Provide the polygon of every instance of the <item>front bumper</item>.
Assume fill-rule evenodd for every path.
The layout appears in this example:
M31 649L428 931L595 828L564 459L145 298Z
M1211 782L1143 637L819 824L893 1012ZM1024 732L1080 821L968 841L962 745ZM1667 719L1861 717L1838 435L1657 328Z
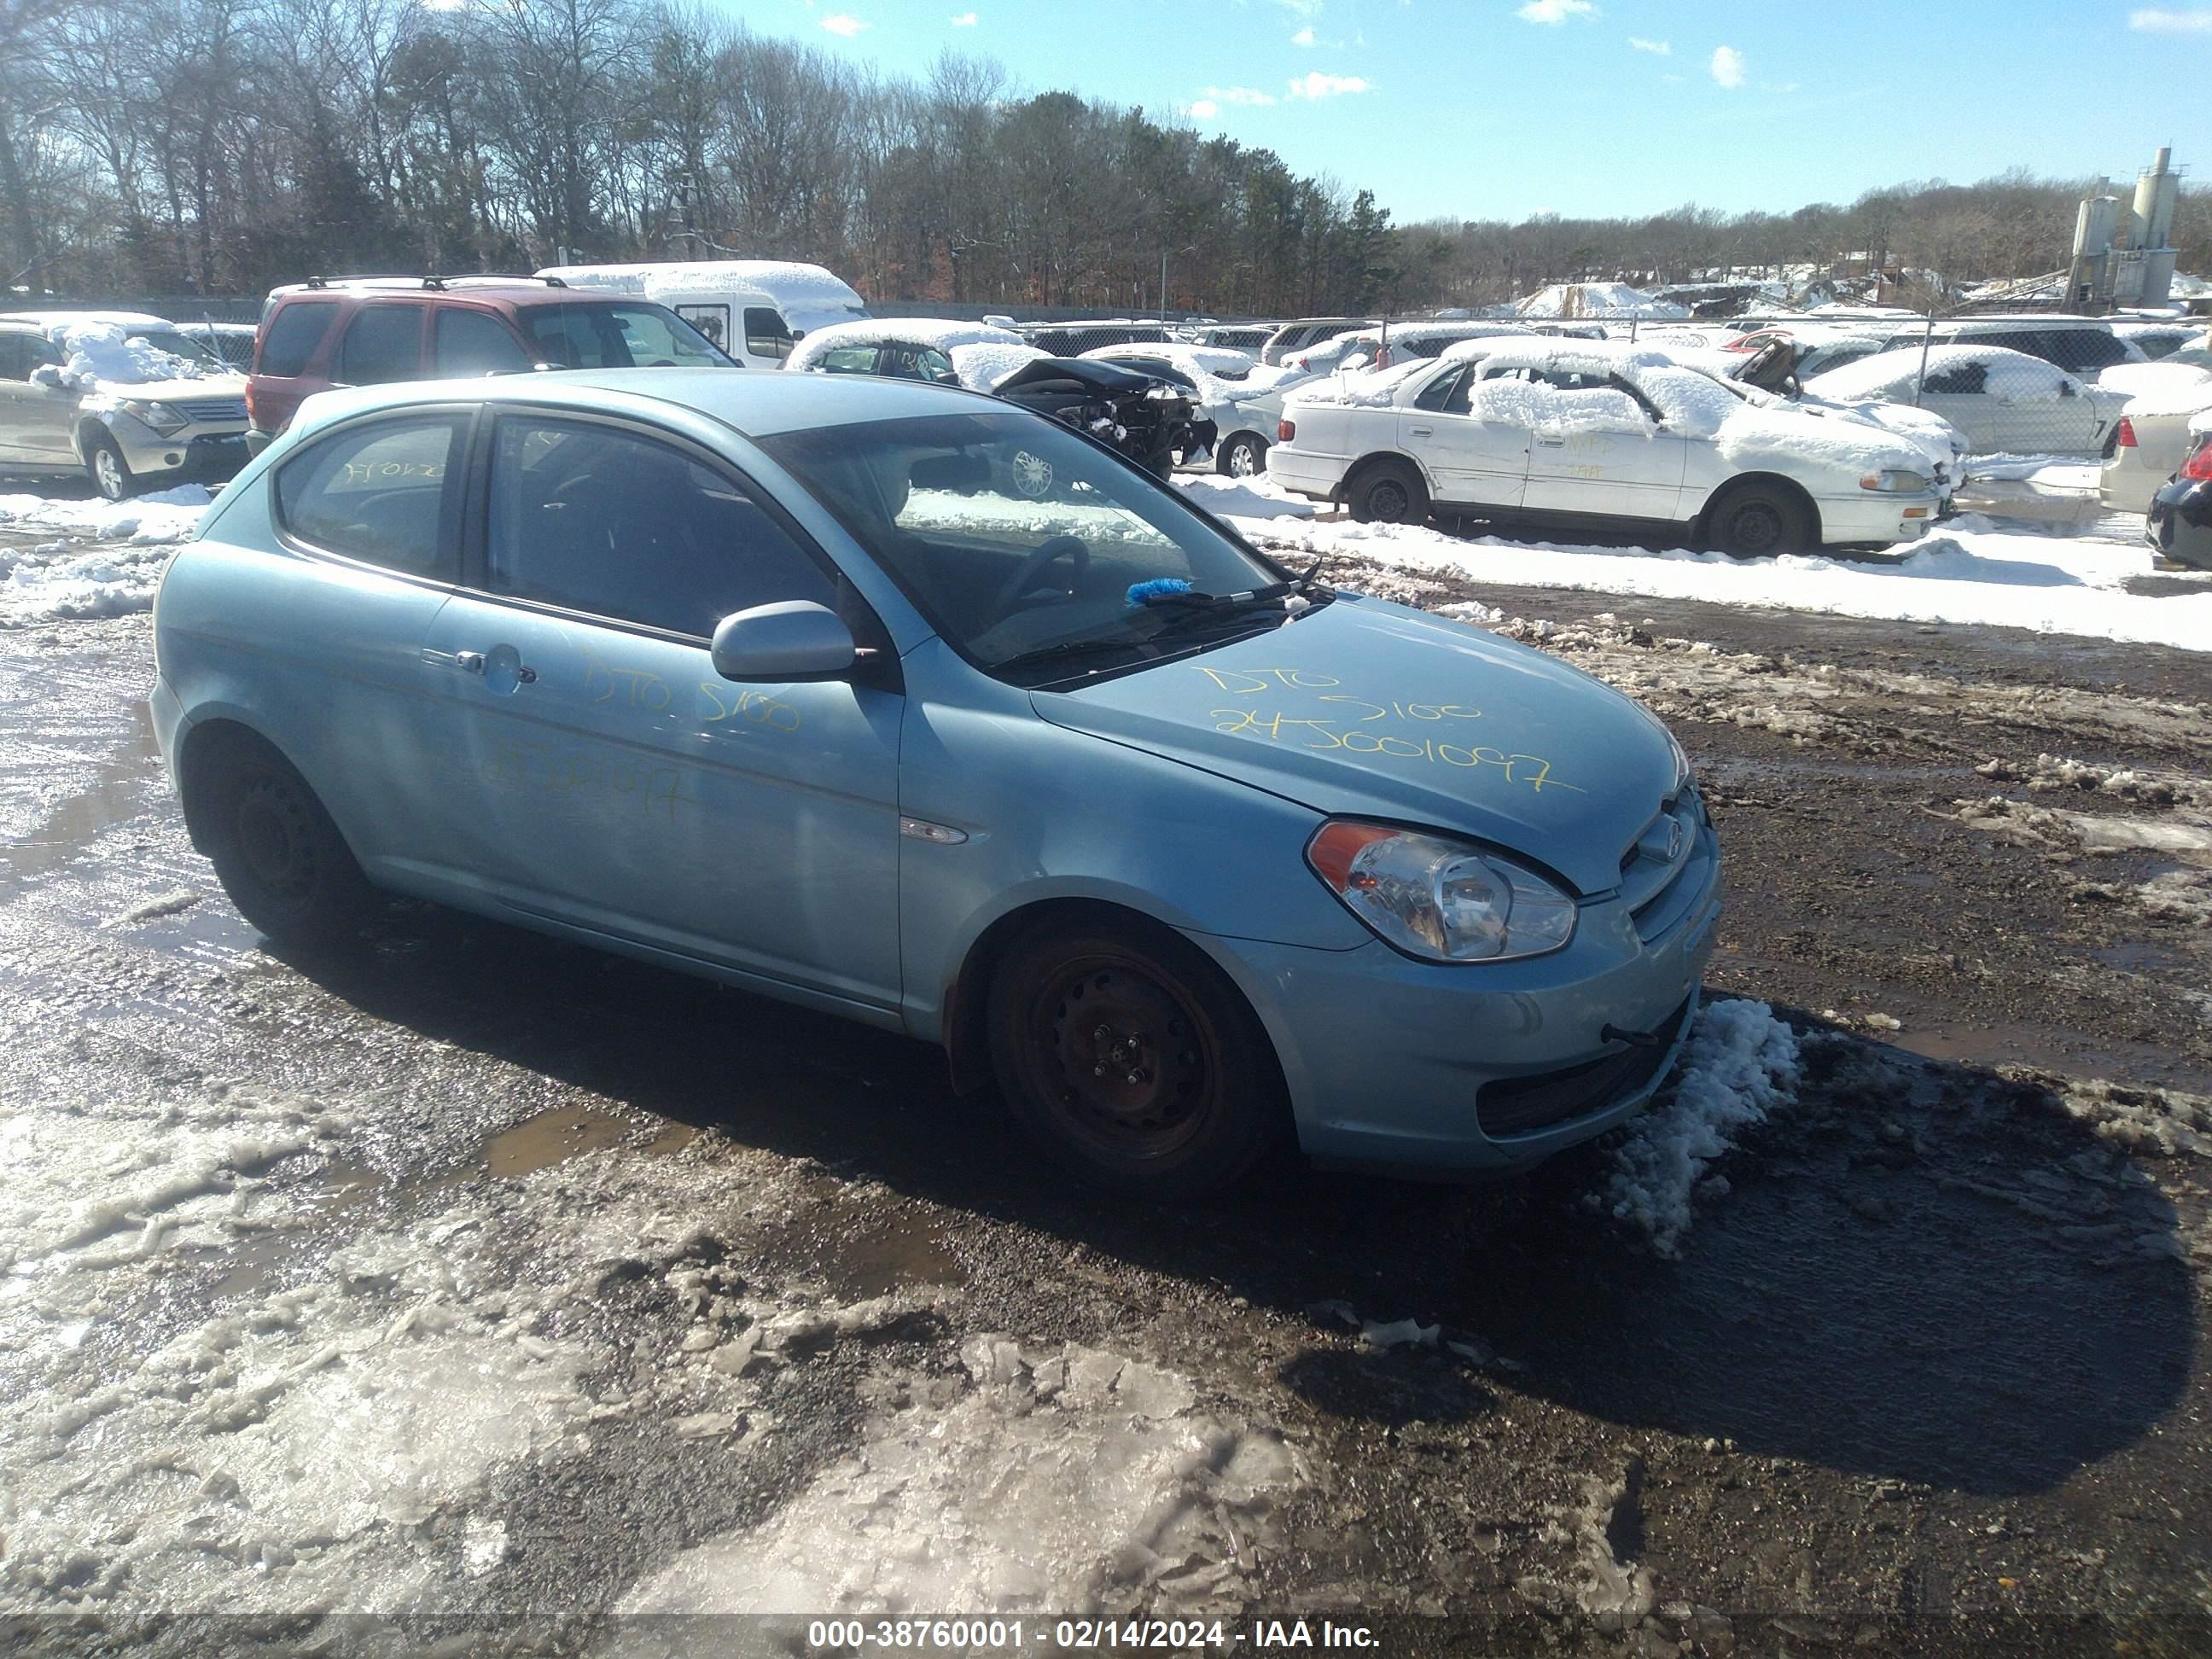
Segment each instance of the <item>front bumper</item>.
M1873 491L1855 491L1850 495L1820 496L1815 501L1821 518L1821 539L1824 544L1887 545L1917 538L1943 514L1945 498L1934 491L1915 495L1901 495Z
M2212 482L2179 479L2156 492L2147 514L2145 539L2154 550L2173 562L2212 571Z
M1652 939L1639 936L1637 918L1618 896L1584 904L1573 942L1554 955L1496 965L1445 966L1413 961L1378 941L1342 952L1209 936L1194 939L1237 981L1271 1036L1291 1094L1300 1148L1312 1158L1436 1174L1511 1173L1601 1133L1640 1109L1663 1083L1690 1022L1686 1017L1711 951L1723 900L1719 849L1709 823L1701 830L1696 889L1667 907L1673 920ZM1656 1045L1640 1047L1600 1035L1607 1027L1653 1036Z
M250 459L244 429L193 432L190 428L166 439L137 423L116 421L108 428L134 477L143 481L208 482L230 479Z

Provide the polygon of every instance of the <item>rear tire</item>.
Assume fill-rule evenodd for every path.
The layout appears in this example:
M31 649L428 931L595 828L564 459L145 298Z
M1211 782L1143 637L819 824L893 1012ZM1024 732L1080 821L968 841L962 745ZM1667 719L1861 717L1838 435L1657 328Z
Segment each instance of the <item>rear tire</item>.
M1358 471L1346 488L1346 501L1353 517L1357 521L1390 524L1420 524L1428 518L1430 506L1425 484L1413 467L1399 461L1386 461L1373 464Z
M1217 457L1217 470L1226 476L1241 478L1263 475L1266 471L1265 455L1267 447L1265 441L1249 434L1237 435L1222 447Z
M109 501L124 501L137 494L140 486L112 437L102 430L95 434L86 455L86 471L92 484L98 495Z
M1024 1131L1051 1159L1097 1187L1148 1200L1179 1199L1218 1189L1245 1174L1276 1139L1288 1121L1279 1069L1264 1030L1233 986L1201 952L1170 932L1111 920L1042 927L1013 942L991 978L987 1014L992 1062L1004 1097Z
M203 787L209 791L204 839L221 883L240 915L273 941L306 950L326 950L351 941L372 911L374 894L339 831L304 778L273 750L261 744L240 743L213 762Z
M1802 501L1786 489L1770 484L1751 482L1727 488L1707 512L1705 541L1712 548L1736 558L1765 557L1784 553L1817 550L1818 529Z

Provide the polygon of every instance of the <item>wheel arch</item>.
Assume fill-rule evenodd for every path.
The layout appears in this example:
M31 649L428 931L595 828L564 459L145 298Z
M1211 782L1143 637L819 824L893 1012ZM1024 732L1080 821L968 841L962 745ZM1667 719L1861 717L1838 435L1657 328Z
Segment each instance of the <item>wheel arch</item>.
M1427 468L1413 455L1400 449L1380 449L1367 452L1346 469L1338 491L1340 497L1348 499L1351 491L1364 477L1382 466L1392 465L1402 465L1412 470L1432 504L1436 498L1435 483Z
M1747 487L1769 487L1791 499L1806 518L1816 549L1822 544L1826 528L1818 502L1807 488L1797 480L1773 471L1753 471L1734 475L1715 488L1707 496L1692 523L1692 536L1701 544L1708 539L1716 507Z
M1154 914L1108 899L1073 896L1044 896L1018 906L993 920L968 947L945 997L941 1033L956 1093L969 1094L988 1086L994 1079L988 1054L988 1012L991 978L1006 951L1019 939L1044 926L1067 927L1105 923L1132 927L1194 949L1213 964L1225 986L1239 999L1282 1065L1278 1036L1251 1001L1238 977L1224 968L1212 952Z
M298 773L301 769L270 738L246 721L227 714L198 720L184 729L179 738L173 770L190 842L197 850L207 851L206 837L212 805L210 787L217 769L228 757L258 752L273 757Z

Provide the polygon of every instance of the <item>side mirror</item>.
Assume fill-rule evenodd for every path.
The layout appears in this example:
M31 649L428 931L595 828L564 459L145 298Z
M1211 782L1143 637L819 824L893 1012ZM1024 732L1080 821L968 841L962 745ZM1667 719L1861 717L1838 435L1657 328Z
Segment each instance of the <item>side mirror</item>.
M859 655L853 635L846 623L828 608L813 601L793 600L756 606L724 617L713 635L710 659L721 678L736 682L790 683L836 679L851 672Z

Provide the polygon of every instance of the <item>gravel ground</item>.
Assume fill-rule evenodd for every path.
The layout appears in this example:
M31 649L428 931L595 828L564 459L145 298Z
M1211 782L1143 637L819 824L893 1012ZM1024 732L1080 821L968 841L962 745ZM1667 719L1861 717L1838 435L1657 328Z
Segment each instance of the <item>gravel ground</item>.
M1680 1229L1613 1213L1628 1147L1600 1144L1508 1188L1419 1187L1279 1165L1221 1202L1143 1211L1073 1194L1010 1145L996 1104L953 1097L933 1050L465 917L398 906L356 957L289 962L259 944L187 846L144 720L151 633L143 616L0 632L0 1620L27 1646L513 1651L805 1650L797 1633L675 1615L894 1610L1097 1613L1217 1618L1247 1647L1257 1617L1364 1621L1390 1652L2202 1652L2212 1640L2212 1486L2204 1330L2212 1082L2212 657L2140 647L1449 583L1345 565L1340 580L1464 613L1554 651L1649 701L1692 750L1725 840L1731 893L1707 1018L1784 1021L1792 1072L1684 1182Z

